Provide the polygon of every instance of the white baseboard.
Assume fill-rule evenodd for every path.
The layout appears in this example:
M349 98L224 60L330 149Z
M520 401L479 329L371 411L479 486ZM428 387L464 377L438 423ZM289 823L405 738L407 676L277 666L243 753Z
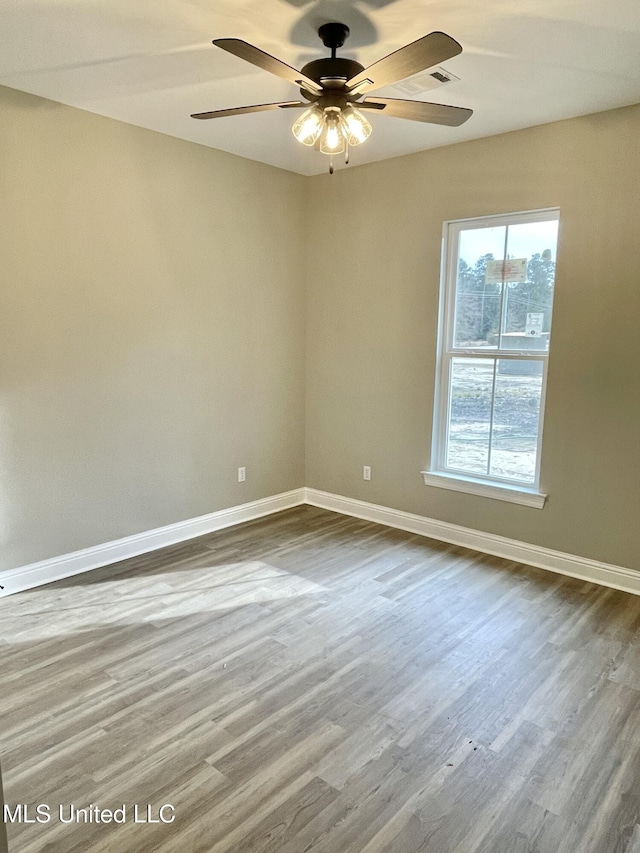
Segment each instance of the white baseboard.
M174 544L303 504L307 504L482 552L631 593L640 594L640 573L631 569L561 552L347 497L308 488L301 488L170 525L10 570L0 573L0 597L32 588L159 549Z
M0 573L0 597L55 581L213 532L236 524L253 520L304 503L304 488L290 491L130 536Z
M304 493L307 504L374 522L529 565L635 594L640 594L640 572L628 568L605 563L484 532L358 500L313 489L305 488Z

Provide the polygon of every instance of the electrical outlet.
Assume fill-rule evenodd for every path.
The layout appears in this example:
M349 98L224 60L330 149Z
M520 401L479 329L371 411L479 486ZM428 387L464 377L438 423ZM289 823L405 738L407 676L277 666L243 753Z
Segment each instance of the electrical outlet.
M363 479L367 481L371 481L371 467L369 466L363 466Z
M246 467L243 466L238 468L238 482L245 482L246 480Z

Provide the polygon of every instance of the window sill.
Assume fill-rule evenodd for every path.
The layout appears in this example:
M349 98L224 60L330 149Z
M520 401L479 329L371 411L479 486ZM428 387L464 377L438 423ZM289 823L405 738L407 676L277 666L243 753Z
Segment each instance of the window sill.
M421 471L425 485L452 490L542 509L544 506L547 495L534 490L516 486L490 483L465 477L449 474Z

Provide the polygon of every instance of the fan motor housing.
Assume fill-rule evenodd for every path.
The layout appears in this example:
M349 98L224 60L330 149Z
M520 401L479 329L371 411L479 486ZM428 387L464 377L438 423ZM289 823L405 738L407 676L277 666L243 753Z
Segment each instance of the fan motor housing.
M302 73L316 82L326 88L341 88L347 80L349 80L364 70L364 66L355 60L344 58L334 57L336 58L325 57L313 61L307 64L301 69ZM323 78L326 79L326 83L322 85Z

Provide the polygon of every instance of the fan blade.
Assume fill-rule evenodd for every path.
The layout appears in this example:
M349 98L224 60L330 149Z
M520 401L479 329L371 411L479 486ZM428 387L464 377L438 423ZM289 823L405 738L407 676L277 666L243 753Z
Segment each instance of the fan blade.
M380 98L376 98L369 102L367 98L363 103L356 104L358 108L368 106L379 109L384 107L384 115L410 120L449 126L458 126L464 123L473 113L471 109L412 100Z
M462 51L461 45L451 37L441 32L433 32L399 49L376 62L349 80L346 85L348 90L362 92L392 84L451 58Z
M191 117L197 119L209 119L251 113L280 108L284 109L291 108L300 108L309 106L308 103L295 101L297 102L285 102L264 104L211 111L202 113L192 114Z
M316 95L322 92L322 87L317 83L297 70L250 44L240 39L216 39L211 43L248 62L288 81Z

